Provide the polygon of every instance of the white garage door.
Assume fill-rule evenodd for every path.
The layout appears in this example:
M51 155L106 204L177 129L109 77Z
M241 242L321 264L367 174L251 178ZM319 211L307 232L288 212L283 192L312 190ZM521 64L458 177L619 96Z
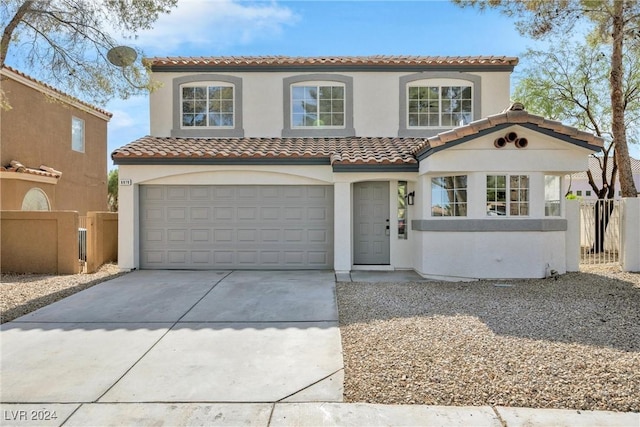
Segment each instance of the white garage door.
M141 268L150 269L327 269L333 267L333 186L202 186L140 185L140 254Z

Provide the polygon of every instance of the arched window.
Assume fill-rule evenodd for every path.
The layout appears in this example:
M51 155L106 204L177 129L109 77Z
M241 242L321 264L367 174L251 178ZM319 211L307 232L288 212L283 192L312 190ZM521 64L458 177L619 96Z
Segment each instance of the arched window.
M24 211L50 211L50 204L47 196L45 192L39 188L31 188L26 194L23 200L21 209Z

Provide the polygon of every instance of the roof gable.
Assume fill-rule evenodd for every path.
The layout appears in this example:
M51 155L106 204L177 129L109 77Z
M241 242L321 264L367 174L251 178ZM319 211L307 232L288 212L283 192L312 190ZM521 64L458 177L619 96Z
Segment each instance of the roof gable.
M528 113L521 103L515 103L503 112L439 134L433 137L428 138L421 144L414 149L413 153L420 160L437 152L514 125L518 125L593 151L599 151L603 145L603 139L594 135L563 124L557 121L548 120L542 117Z

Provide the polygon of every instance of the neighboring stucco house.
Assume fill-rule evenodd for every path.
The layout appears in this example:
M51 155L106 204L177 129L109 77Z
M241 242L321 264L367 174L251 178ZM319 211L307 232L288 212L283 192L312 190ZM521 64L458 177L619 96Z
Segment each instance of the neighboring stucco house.
M597 200L597 194L593 189L589 183L586 170L569 176L565 180L565 184L563 194L570 192L575 195L584 200ZM589 157L589 169L598 188L602 188L602 168L600 164L601 158ZM634 158L630 158L633 177L636 188L640 188L640 160ZM621 199L621 193L619 179L619 175L616 175L615 188L616 189L614 199ZM607 179L610 179L613 165L613 157L607 163L607 171L606 173Z
M9 67L0 69L0 84L11 105L9 110L0 110L0 164L1 210L73 210L84 216L87 211L107 211L107 124L112 115L101 109L81 101Z
M527 113L519 103L509 107L510 74L519 60L509 57L274 57L149 58L154 78L164 85L150 96L151 134L114 151L111 156L120 169L119 211L119 261L121 269L333 269L340 274L359 269L412 269L426 277L460 278L541 277L550 269L566 272L566 222L562 188L564 175L587 169L588 155L601 149L602 141L590 134Z

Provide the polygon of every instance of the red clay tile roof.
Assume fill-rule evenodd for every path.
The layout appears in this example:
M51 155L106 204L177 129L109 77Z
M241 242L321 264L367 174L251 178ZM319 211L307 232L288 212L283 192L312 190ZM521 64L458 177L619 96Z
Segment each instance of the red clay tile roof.
M332 165L403 165L412 164L417 165L417 161L411 153L412 149L424 140L420 138L380 138L358 137L319 138L187 138L145 136L112 152L112 158L116 164L125 159L241 159L272 159L310 159L325 160Z
M433 149L446 148L447 144L464 141L483 131L491 131L495 126L515 124L525 125L532 124L541 129L549 130L556 134L569 137L579 143L594 149L602 147L603 141L594 135L526 112L521 104L516 103L502 113L439 134L431 138L399 137L281 138L259 138L255 137L235 138L187 138L146 136L114 151L111 156L116 164L132 162L139 159L143 162L156 159L167 160L232 160L236 161L244 159L259 160L326 160L328 164L344 166L355 165L417 165L416 156Z
M52 91L64 99L68 99L69 101L76 102L95 111L111 118L112 117L112 113L86 102L67 94L56 88L50 85L36 79L24 73L9 66L5 65L2 69L1 72L9 77L13 74L19 76L32 82L41 87Z
M62 175L62 172L56 170L45 165L41 165L39 169L27 167L13 159L9 165L0 167L0 171L7 172L21 173L46 177L59 179Z
M591 133L585 132L563 124L557 121L548 120L540 116L531 114L526 111L521 103L515 103L500 114L492 115L480 120L472 122L467 125L455 128L432 137L425 139L422 143L415 147L412 153L417 154L426 150L440 147L457 141L463 138L474 135L486 130L490 130L499 125L504 125L517 124L521 125L530 124L538 128L552 131L557 134L563 135L582 142L596 149L603 147L603 139L598 137Z
M519 58L502 56L458 56L454 57L428 56L378 56L334 56L312 57L264 56L251 57L247 56L211 57L164 57L144 58L147 65L167 67L174 66L180 66L253 67L298 66L338 65L343 66L479 66L516 66Z

